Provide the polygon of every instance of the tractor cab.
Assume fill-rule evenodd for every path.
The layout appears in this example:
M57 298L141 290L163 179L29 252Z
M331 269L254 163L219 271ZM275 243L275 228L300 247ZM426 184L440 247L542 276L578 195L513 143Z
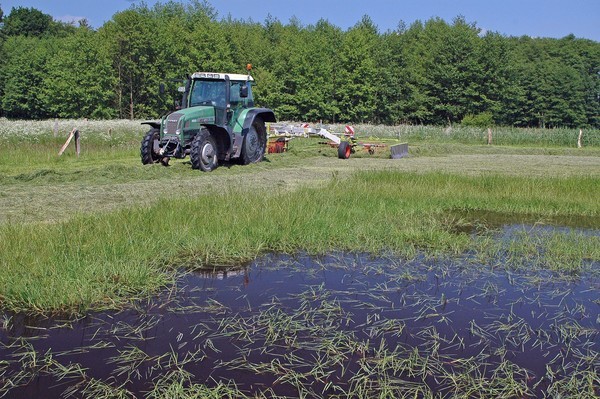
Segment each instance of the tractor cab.
M252 96L251 85L254 79L244 80L235 80L229 79L229 86L225 80L217 80L197 78L192 80L190 91L188 107L204 105L211 105L222 108L226 108L228 101L231 108L244 107L252 107L254 103ZM229 102L227 98L227 90L229 87Z
M222 126L229 125L234 118L235 114L243 109L250 108L254 106L251 87L254 80L250 75L228 74L211 73L199 72L192 75L187 86L179 89L183 89L183 104L188 108L207 106L214 107L215 117L215 123Z

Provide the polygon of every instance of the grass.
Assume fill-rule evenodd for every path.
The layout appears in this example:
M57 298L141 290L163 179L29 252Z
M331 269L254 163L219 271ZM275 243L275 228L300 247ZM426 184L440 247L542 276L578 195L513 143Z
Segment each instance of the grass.
M0 226L0 264L5 272L0 277L0 288L4 307L17 310L56 311L108 306L155 290L171 281L167 270L186 265L196 267L218 264L227 265L245 261L269 251L289 253L300 251L311 253L326 253L333 250L379 253L391 250L409 257L418 252L460 254L476 245L470 235L453 233L454 224L462 222L451 217L454 210L489 210L517 215L536 215L541 218L557 215L599 217L600 211L597 196L599 179L584 177L564 179L491 176L473 177L439 173L380 172L359 172L348 179L334 178L323 187L305 187L294 190L273 191L265 189L252 192L235 188L224 192L162 200L151 206L123 209L112 213L76 216L64 222L49 224L5 224ZM564 237L547 240L552 247L566 250L548 252L550 259L600 259L598 236ZM537 246L523 241L511 249L511 253L525 255L536 252ZM485 248L496 248L486 241Z
M475 145L487 144L488 132L487 128L467 127L458 125L449 127L401 125L392 127L382 125L355 125L355 132L362 136L371 136L381 138L393 138L407 142L456 143ZM579 129L557 128L553 129L494 127L492 131L492 141L493 145L510 146L555 147L577 148ZM588 129L583 129L581 142L582 146L593 147L600 147L600 130ZM336 131L343 131L343 125L334 125L330 127Z
M551 133L507 130L506 137L531 137L535 139L509 139L513 147L471 145L471 130L412 127L357 127L370 133L410 140L411 157L400 161L385 159L385 152L369 156L363 151L346 161L336 159L336 150L316 143L320 140L291 140L289 153L269 155L264 163L247 166L229 165L207 175L192 170L189 164L178 160L169 168L139 165L139 141L145 129L136 122L106 122L60 121L59 132L64 135L75 125L83 132L82 155L78 160L71 151L62 157L55 155L64 138L55 138L52 131L54 122L11 122L1 119L0 134L12 148L0 160L0 268L0 299L4 309L46 313L119 307L124 303L149 294L173 282L173 270L181 266L227 265L248 260L268 251L323 253L338 250L378 253L389 251L412 257L420 250L432 254L460 254L474 249L487 258L531 256L541 247L547 248L541 264L578 273L585 269L585 260L599 260L597 236L552 234L541 242L522 241L511 246L456 233L458 227L474 222L463 215L473 212L492 212L538 220L559 217L575 217L598 220L600 212L598 201L600 182L600 151L596 146L581 149L560 147L562 140L548 144L546 137L536 148L524 147ZM574 131L555 130L552 135L570 137Z

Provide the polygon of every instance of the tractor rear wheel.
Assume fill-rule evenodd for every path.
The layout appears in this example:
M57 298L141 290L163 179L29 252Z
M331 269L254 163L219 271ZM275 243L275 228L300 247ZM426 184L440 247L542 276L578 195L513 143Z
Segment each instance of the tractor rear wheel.
M141 144L140 152L142 164L146 165L147 164L158 163L161 159L159 152L159 141L160 137L159 130L154 127L147 132L142 141Z
M205 172L209 172L215 169L218 165L218 148L215 139L207 129L202 129L194 138L191 145L190 157L193 169L199 169Z
M352 149L351 144L347 141L341 141L338 147L338 158L343 159L348 159L350 156Z
M254 120L243 141L241 158L242 164L246 165L252 163L260 162L263 158L266 150L267 137L265 123L258 115Z

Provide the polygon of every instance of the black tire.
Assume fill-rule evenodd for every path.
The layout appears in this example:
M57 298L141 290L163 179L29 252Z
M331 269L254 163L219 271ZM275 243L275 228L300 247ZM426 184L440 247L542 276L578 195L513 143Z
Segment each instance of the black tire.
M341 141L338 147L338 158L343 159L347 159L349 158L352 151L352 148L349 142L345 141Z
M262 161L266 150L267 136L265 123L258 115L254 120L243 141L241 157L241 163L245 165Z
M143 165L157 163L161 160L161 156L158 152L159 148L159 142L160 138L159 129L153 128L147 132L142 141L140 150L141 160Z
M202 129L194 138L191 145L190 157L193 169L199 169L205 172L209 172L218 167L218 148L215 139L207 129Z

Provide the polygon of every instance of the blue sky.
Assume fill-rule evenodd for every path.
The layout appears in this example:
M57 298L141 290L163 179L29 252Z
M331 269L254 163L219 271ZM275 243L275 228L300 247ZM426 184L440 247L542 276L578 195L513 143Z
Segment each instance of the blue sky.
M323 18L335 25L346 29L357 23L364 14L369 15L381 32L396 28L401 20L409 25L416 20L426 20L432 17L441 17L450 23L456 16L463 15L468 22L473 22L484 31L493 31L512 36L550 37L559 38L572 33L577 37L600 41L600 0L397 0L370 0L364 1L344 0L209 0L221 18L230 15L236 19L251 19L257 22L263 22L269 14L286 24L292 16L296 16L304 25L312 24ZM118 12L140 2L133 0L0 0L0 5L5 15L9 14L12 7L34 7L60 20L74 20L86 18L96 29ZM148 5L156 4L156 0L145 0Z

